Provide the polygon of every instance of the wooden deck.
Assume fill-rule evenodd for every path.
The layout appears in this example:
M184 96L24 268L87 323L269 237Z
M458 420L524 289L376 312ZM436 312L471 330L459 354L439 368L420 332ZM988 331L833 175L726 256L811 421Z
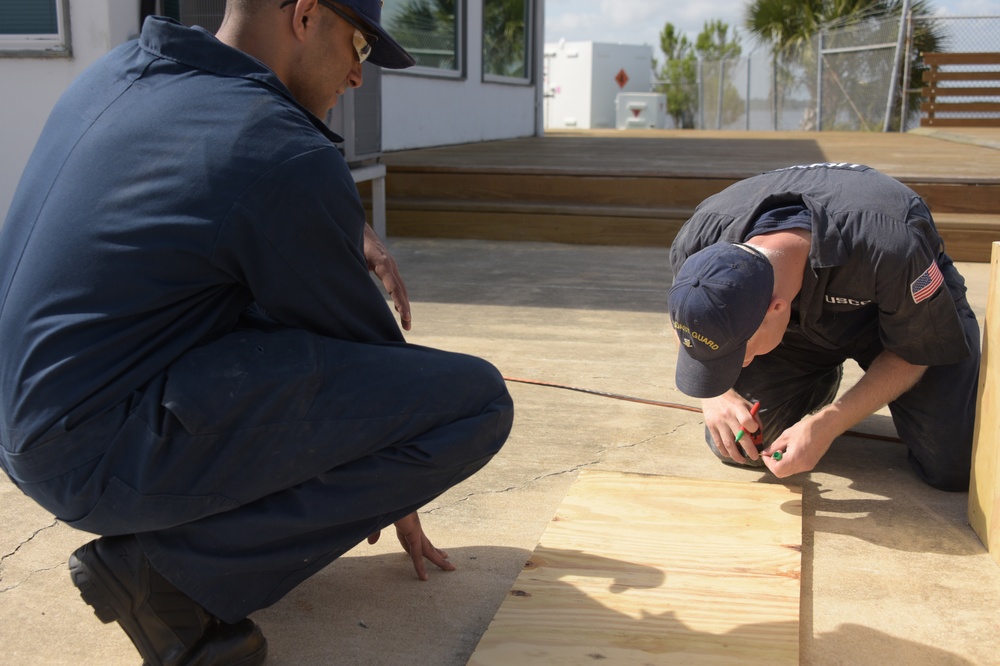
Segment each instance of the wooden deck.
M909 185L929 202L950 254L958 260L989 261L991 241L1000 240L1000 129L925 130L903 134L828 132L730 132L647 130L558 131L538 137L397 152L384 155L387 168L387 228L389 236L448 237L622 245L667 246L698 203L736 181L773 168L818 162L851 162L871 165Z

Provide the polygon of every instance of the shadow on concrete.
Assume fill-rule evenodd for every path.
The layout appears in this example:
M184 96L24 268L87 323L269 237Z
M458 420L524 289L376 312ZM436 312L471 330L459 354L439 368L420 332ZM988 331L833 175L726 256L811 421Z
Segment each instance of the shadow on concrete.
M650 312L667 313L667 295L671 280L668 252L666 248L615 248L613 252L603 246L571 246L549 243L453 240L445 244L435 240L405 239L405 243L391 243L390 248L398 264L412 301L507 307L525 307Z
M291 666L377 666L419 664L465 664L517 575L532 553L523 549L498 546L472 546L446 549L457 570L445 573L427 562L428 582L416 579L409 556L402 552L394 536L387 533L382 535L389 553L365 555L368 545L363 544L300 585L276 604L253 615L269 640L268 666L284 664Z
M869 433L883 437L896 436L890 416L876 414L854 428L859 436L842 436L836 440L814 471L780 479L767 472L747 469L748 481L797 485L803 488L803 522L807 537L813 531L854 537L892 550L953 556L976 556L984 553L982 543L967 524L968 492L942 492L923 483L907 464L907 448L901 443L860 436ZM842 498L844 483L825 479L827 475L845 480L851 496Z
M923 664L939 666L976 666L976 662L971 661L954 653L926 644L908 640L894 636L858 624L846 623L838 626L835 631L820 634L814 637L811 651L813 655L836 654L837 660L828 663L847 664Z
M983 554L983 545L967 524L968 492L953 493L937 490L923 483L908 466L904 445L856 438L839 438L815 471L849 479L850 498L837 497L812 478L802 479L804 505L809 508L808 524L816 531L853 537L891 550L965 557Z

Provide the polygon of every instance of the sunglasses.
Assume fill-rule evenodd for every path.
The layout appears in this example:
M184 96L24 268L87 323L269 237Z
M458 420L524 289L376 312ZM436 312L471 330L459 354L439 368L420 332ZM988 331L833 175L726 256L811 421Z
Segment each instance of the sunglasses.
M373 48L378 40L378 36L373 34L352 17L329 0L318 0L318 3L331 10L353 27L355 28L353 39L353 45L361 63L365 62L371 54ZM278 8L283 8L296 2L296 0L285 0Z

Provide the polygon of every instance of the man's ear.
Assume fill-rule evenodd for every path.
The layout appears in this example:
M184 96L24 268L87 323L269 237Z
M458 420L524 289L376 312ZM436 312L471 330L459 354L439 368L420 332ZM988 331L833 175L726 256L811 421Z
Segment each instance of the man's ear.
M297 0L293 8L292 27L293 32L300 41L305 40L306 32L311 27L309 22L313 19L313 15L317 10L319 6L317 0Z
M775 313L780 313L789 306L789 302L785 299L773 295L768 307L768 313L774 312Z

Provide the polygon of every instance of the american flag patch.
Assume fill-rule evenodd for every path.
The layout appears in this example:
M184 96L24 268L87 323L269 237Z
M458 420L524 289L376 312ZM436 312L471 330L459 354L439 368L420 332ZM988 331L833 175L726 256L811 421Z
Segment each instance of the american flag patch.
M943 276L935 260L930 265L927 270L911 283L910 287L912 297L915 303L919 303L929 298L936 292L943 282Z

